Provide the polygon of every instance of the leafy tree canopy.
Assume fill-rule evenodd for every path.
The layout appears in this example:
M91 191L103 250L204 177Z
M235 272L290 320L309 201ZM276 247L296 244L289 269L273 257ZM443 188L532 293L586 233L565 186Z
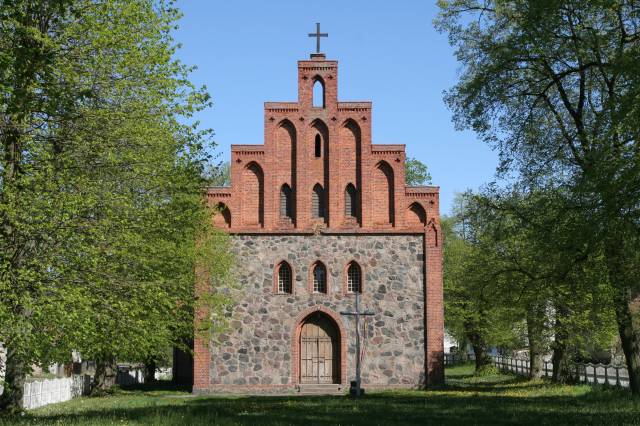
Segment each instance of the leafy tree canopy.
M430 174L426 165L419 160L411 157L406 159L405 164L405 181L407 186L413 186L428 185L432 183L432 179Z
M191 68L175 59L176 44L170 35L180 14L170 1L143 0L27 0L2 3L0 10L0 173L0 323L0 341L4 342L8 353L4 394L0 406L15 407L21 399L22 381L30 365L68 360L73 349L104 364L116 359L145 360L192 336L194 304L204 301L193 297L195 264L203 264L219 284L227 280L230 261L224 235L213 235L209 212L202 201L203 172L212 149L211 130L200 129L192 115L210 105L209 94L189 81ZM209 305L223 306L228 301L220 292L218 300L206 300Z

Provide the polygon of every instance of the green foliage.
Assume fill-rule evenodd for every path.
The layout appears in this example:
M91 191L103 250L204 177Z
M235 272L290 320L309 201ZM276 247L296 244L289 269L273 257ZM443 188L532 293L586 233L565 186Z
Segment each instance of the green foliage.
M212 214L220 214L216 211L210 212L201 220L197 241L198 251L195 261L197 266L196 275L192 282L203 281L205 285L202 291L196 293L194 307L196 311L207 312L209 316L203 321L198 321L197 326L192 334L206 341L218 335L227 329L230 312L234 301L233 292L237 287L237 281L234 274L234 259L229 244L229 235L213 226L211 222Z
M499 370L492 364L487 364L489 365L484 365L474 370L474 376L481 377L488 377L498 375L500 374Z
M430 174L426 165L419 160L415 158L407 158L405 162L405 179L406 185L413 186L428 185L432 183L432 178Z
M552 344L566 356L579 357L613 346L615 317L612 307L611 290L600 253L591 249L587 233L580 239L576 238L583 223L562 193L549 191L507 192L493 190L480 195L468 193L457 195L454 216L443 221L445 236L445 319L448 330L460 341L469 341L475 346L493 346L508 350L527 347L531 354L539 355L551 351Z
M0 6L0 112L6 131L0 133L0 323L0 337L10 352L9 364L17 368L7 376L8 385L29 364L69 360L71 350L80 350L85 358L143 360L191 337L193 328L195 266L201 257L207 257L212 272L225 281L229 262L225 238L208 236L211 214L202 201L203 171L209 160L211 130L200 130L192 115L210 105L208 94L189 83L190 68L173 58L177 47L170 35L180 14L171 2L143 0L72 0L64 1L16 1ZM225 305L229 300L222 298L214 302ZM5 387L7 395L19 388Z
M640 132L640 49L638 45L640 22L640 3L636 1L611 0L595 1L549 0L539 1L452 0L439 2L441 11L435 22L438 29L448 34L461 66L460 80L444 97L454 114L454 121L460 129L472 129L485 141L500 152L499 174L525 192L540 191L534 200L547 208L560 198L564 200L553 215L560 219L557 228L548 220L545 225L554 233L550 245L539 237L535 248L513 245L524 264L520 271L534 272L529 278L531 282L546 282L550 297L574 303L554 290L551 281L558 281L558 272L566 273L566 294L579 294L571 286L583 291L582 278L592 285L594 300L609 300L614 310L634 393L640 394L640 335L633 302L639 291L637 272L640 268L640 162L638 139ZM532 301L528 314L545 312L547 308ZM587 299L580 299L569 311L578 312ZM542 230L534 219L528 233ZM541 261L549 248L548 269ZM578 264L589 265L581 271ZM544 328L544 320L535 326Z
M491 346L506 349L513 349L523 346L520 330L520 321L523 316L520 306L506 303L505 290L510 287L509 277L501 273L501 265L491 245L492 239L486 228L490 225L478 213L477 199L470 193L456 195L454 212L453 216L442 221L445 245L444 250L444 277L445 319L447 330L460 342L469 341L476 350L486 351Z
M207 179L210 185L212 186L227 187L231 185L230 170L230 163L227 161L223 162L216 167L212 167L208 170L207 175Z

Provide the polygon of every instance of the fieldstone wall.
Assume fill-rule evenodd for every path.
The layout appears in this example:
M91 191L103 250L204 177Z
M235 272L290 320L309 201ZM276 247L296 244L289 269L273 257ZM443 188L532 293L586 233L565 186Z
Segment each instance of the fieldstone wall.
M362 371L363 384L373 387L416 387L424 385L424 272L423 235L322 235L237 235L232 237L232 246L237 256L237 268L238 286L234 291L237 303L232 313L228 330L211 343L211 359L210 380L212 389L249 386L253 389L276 387L292 387L295 383L292 348L297 318L303 311L320 304L340 320L348 342L346 366L346 377L340 378L343 384L355 376L355 320L343 317L338 312L354 309L354 296L344 294L346 266L352 259L358 262L363 272L362 306L377 313L366 320L365 354ZM285 259L293 268L294 282L294 294L284 295L274 293L274 274L276 265ZM308 269L318 260L323 262L327 269L328 294L314 294L309 290L311 277Z

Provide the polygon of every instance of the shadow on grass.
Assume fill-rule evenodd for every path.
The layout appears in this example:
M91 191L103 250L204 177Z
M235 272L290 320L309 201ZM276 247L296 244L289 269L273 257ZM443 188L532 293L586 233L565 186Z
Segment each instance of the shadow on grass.
M190 393L192 390L192 386L190 385L177 384L168 380L164 381L162 380L149 383L135 384L134 385L120 386L120 389L127 391L131 391L154 392L158 391L181 392Z
M517 376L507 375L477 377L459 369L456 374L447 375L447 385L439 391L394 391L371 393L358 400L333 396L243 396L215 395L185 398L188 388L171 386L167 383L158 383L127 388L111 397L76 400L27 414L23 418L0 419L0 425L105 425L120 424L159 425L194 425L205 424L228 425L282 425L286 424L325 425L383 425L442 424L447 425L470 424L489 424L493 425L518 424L640 424L640 399L631 397L630 393L613 388L561 387L542 381L529 382Z
M98 405L74 412L67 411L43 415L27 416L9 424L55 424L74 425L89 424L96 425L120 423L177 425L204 424L278 425L293 424L331 425L338 424L366 425L451 424L635 424L639 422L640 402L618 391L602 392L597 390L576 396L507 396L496 394L475 394L469 389L453 392L448 390L437 392L407 391L372 393L359 400L332 396L271 396L235 397L215 396L183 399L151 397L145 406L125 406L126 401L117 397Z

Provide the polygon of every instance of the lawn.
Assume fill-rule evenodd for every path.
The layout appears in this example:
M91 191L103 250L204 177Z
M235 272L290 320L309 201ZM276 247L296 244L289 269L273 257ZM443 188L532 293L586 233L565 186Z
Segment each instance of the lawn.
M116 395L102 398L82 398L34 410L19 418L0 418L0 425L193 425L205 424L228 425L251 425L255 424L276 425L296 424L315 425L345 425L472 424L640 424L640 399L631 397L627 391L587 386L558 386L542 381L527 382L510 375L497 375L473 378L471 365L447 369L447 387L438 391L396 391L371 393L359 401L344 397L326 397L276 396L254 397L220 396L194 397L185 392L171 391L119 391Z

